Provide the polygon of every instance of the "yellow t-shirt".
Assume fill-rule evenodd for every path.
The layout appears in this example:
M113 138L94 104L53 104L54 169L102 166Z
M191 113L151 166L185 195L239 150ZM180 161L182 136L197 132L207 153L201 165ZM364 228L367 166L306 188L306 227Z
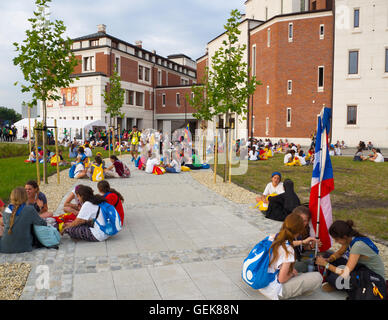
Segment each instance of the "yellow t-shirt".
M136 145L139 144L139 139L141 135L142 134L138 131L136 132L131 133L132 138L131 139L131 143L132 145Z

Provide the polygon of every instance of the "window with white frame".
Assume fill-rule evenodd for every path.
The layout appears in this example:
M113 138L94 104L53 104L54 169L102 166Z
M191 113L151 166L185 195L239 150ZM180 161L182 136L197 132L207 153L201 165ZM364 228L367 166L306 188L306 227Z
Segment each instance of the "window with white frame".
M357 50L352 50L350 51L349 52L349 57L348 68L349 66L348 73L350 75L357 75L359 72L358 68L359 62L359 51Z
M90 56L86 57L83 57L83 63L84 65L83 70L86 71L94 71L94 56Z
M291 108L287 108L286 119L286 125L287 127L291 127Z
M141 106L141 108L144 104L144 93L142 92L136 92L136 106Z
M115 71L118 73L120 73L120 59L121 58L117 57L115 59L115 69L116 67Z
M270 96L269 97L270 93L270 87L271 86L267 85L266 90L266 104L269 104Z
M160 70L158 70L158 86L161 86L162 84L162 71Z
M143 80L143 71L144 67L140 65L139 64L138 73L138 78L139 80Z
M270 47L271 41L271 31L269 27L267 30L267 47Z
M129 105L134 105L134 91L130 90L126 90L126 104Z
M253 45L252 48L252 76L256 76L256 45Z
M181 105L180 100L180 93L176 93L176 106L179 107Z
M194 92L191 92L191 100L194 101L195 95L194 97Z
M145 67L144 70L144 80L148 82L150 81L150 68Z
M360 27L360 8L354 8L353 15L354 16L353 23L353 27L356 29Z
M347 125L356 125L357 123L357 106L353 105L348 105L347 108Z
M324 24L322 24L320 25L319 34L320 40L323 40L324 38L325 32L325 28Z
M388 48L385 48L385 73L388 73Z
M166 105L166 95L164 92L162 95L162 106L165 107Z
M288 95L291 95L292 93L292 80L288 80L287 83L287 91Z
M322 92L324 89L324 66L319 66L318 69L318 92Z
M293 27L293 23L289 23L288 28L288 40L289 42L293 42L293 34L294 32Z
M268 117L266 117L266 128L265 126L266 130L265 128L265 134L268 135L269 135L269 124L270 118Z

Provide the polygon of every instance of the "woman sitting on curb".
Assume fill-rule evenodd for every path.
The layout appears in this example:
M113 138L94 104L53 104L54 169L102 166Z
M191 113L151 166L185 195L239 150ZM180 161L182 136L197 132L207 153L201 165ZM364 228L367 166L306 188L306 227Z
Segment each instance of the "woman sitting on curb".
M307 292L315 290L321 287L322 281L322 275L318 272L311 272L299 274L295 269L295 252L292 244L295 238L304 232L304 225L302 217L295 213L291 213L284 221L280 231L277 235L271 235L268 240L273 241L271 246L272 252L270 256L270 261L268 269L268 273L273 273L278 272L275 280L266 287L258 290L264 295L271 300L287 299L302 295Z
M386 296L385 273L383 262L379 254L379 250L369 238L361 234L353 228L354 223L351 220L347 221L338 220L333 223L329 229L330 236L337 242L348 249L344 257L340 257L337 253L333 254L335 261L332 256L328 259L318 256L316 260L317 265L325 267L328 272L326 279L327 283L324 287L325 291L349 289L345 287L339 289L337 279L340 275L344 279L348 279L349 275L352 276L352 272L357 269L362 265L366 267L368 272L378 280L375 282L384 284L379 289L381 295L385 298ZM344 268L340 268L339 266L344 266Z
M29 252L33 250L33 242L32 225L40 225L47 226L46 221L39 216L33 205L28 205L28 199L26 190L22 187L18 187L11 192L10 199L10 204L6 209L3 216L4 226L4 233L0 240L0 252L5 253L16 253Z

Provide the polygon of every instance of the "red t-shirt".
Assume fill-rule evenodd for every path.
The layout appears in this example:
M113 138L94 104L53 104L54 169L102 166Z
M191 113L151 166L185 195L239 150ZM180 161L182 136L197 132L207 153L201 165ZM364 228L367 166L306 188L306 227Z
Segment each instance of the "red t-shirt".
M116 161L112 164L115 166L115 169L117 173L120 177L123 176L124 172L124 168L122 162L120 161Z
M108 203L114 206L119 214L121 220L121 224L123 224L124 218L124 212L121 200L119 200L119 197L114 193L110 193L104 197L106 198L106 199ZM116 204L117 202L117 206Z

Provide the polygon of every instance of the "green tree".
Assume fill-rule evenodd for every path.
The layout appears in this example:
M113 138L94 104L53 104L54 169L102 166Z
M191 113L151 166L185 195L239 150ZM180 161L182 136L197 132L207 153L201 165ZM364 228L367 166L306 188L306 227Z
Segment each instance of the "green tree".
M124 102L124 98L125 90L121 88L121 78L117 71L117 65L115 64L113 73L109 79L109 84L108 82L107 90L101 95L104 97L104 101L107 106L106 113L110 115L110 125L112 125L112 120L116 117L123 117L124 113L121 112L121 108Z
M22 115L18 113L13 109L5 107L0 106L0 124L1 124L6 121L8 121L13 124L14 123L22 119Z
M14 65L18 65L23 73L26 84L21 85L22 93L31 92L33 97L28 104L30 106L37 104L38 100L42 100L43 110L43 129L45 133L43 141L44 163L43 180L47 185L46 137L47 139L47 115L46 100L58 100L62 98L58 93L59 89L68 87L73 81L71 77L75 67L78 63L71 49L72 40L69 38L64 39L63 34L66 28L62 20L51 21L48 13L50 0L35 0L37 10L33 12L34 17L27 20L31 23L31 29L26 31L26 38L22 44L14 43L15 48L19 55L13 59Z
M190 99L190 103L196 110L194 117L203 120L212 120L220 115L225 115L226 155L229 154L229 130L230 116L233 112L240 116L245 120L248 109L247 102L249 98L256 90L256 86L263 84L255 79L257 77L250 77L247 63L242 61L246 49L246 45L240 45L238 37L241 32L238 28L243 15L237 10L232 10L231 15L224 27L226 38L220 47L211 58L211 67L206 67L206 70L202 85L192 85L192 91L194 94L194 98ZM226 156L226 161L224 173L224 182L226 182L227 178L230 157Z

